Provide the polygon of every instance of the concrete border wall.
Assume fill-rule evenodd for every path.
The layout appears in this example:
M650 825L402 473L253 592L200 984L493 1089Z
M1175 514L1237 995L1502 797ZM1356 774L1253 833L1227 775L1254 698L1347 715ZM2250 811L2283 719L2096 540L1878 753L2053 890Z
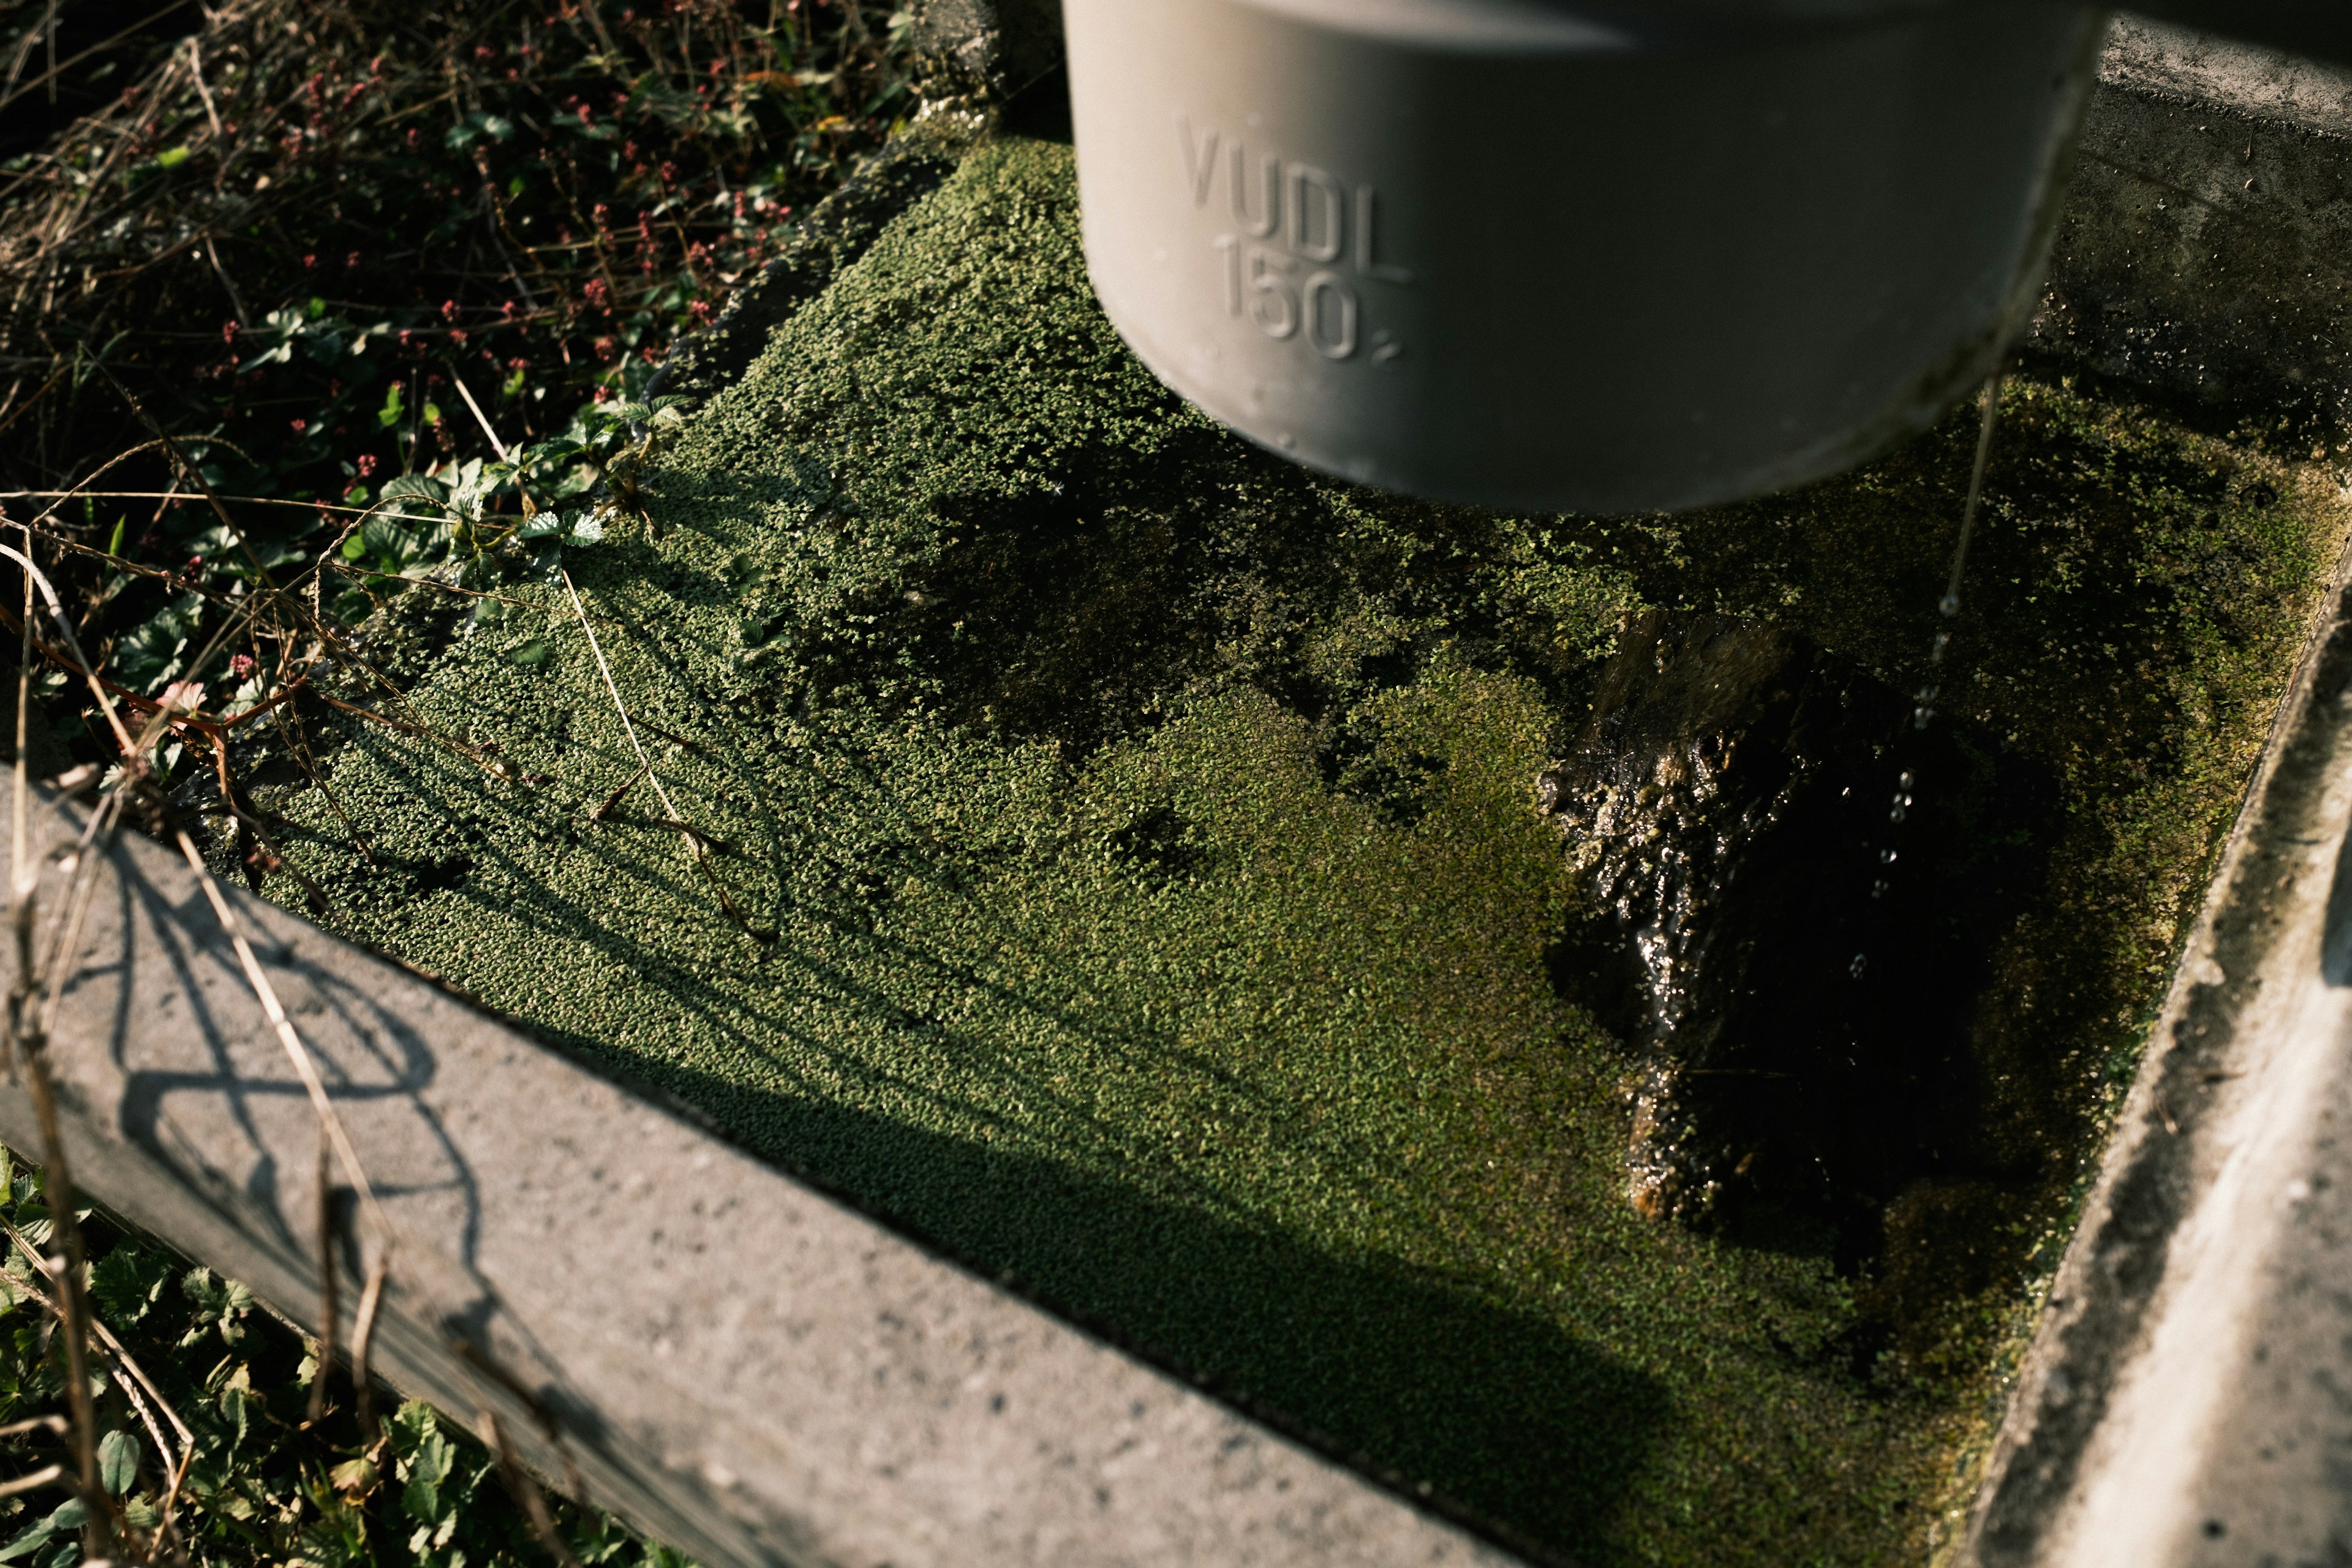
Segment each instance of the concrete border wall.
M2158 1022L2021 1374L1960 1552L1979 1568L2077 1568L2352 1562L2352 615L2341 571L2332 604L2294 687ZM2352 277L2352 74L2127 19L2116 25L2035 344L2195 404L2340 449L2352 367L2343 350Z
M2342 1562L2352 1550L2352 1496L2343 1467L2352 1449L2352 615L2341 574L2316 645L2305 662L2158 1023L2077 1230L2054 1282L1971 1519L1963 1557L1985 1568Z
M1498 1564L1515 1560L999 1289L396 968L254 899L231 893L290 1015L310 1043L398 1233L378 1359L392 1382L468 1422L490 1408L528 1461L558 1479L575 1464L586 1497L709 1565L1017 1566L1106 1563ZM317 1127L305 1096L187 865L154 842L127 835L104 866L52 1047L78 1181L118 1212L236 1279L295 1321L316 1323ZM0 1085L0 1137L22 1150L40 1147L28 1092ZM352 1272L341 1293L346 1345L360 1279ZM69 842L66 813L44 816L47 841ZM539 1430L531 1404L557 1421L561 1451ZM54 906L63 885L53 866L43 896ZM485 1361L530 1394L517 1399Z
M2215 40L2156 23L2121 17L2109 37L2056 234L2042 311L2028 331L2027 347L2228 417L2287 418L2316 432L2344 422L2352 404L2352 72Z

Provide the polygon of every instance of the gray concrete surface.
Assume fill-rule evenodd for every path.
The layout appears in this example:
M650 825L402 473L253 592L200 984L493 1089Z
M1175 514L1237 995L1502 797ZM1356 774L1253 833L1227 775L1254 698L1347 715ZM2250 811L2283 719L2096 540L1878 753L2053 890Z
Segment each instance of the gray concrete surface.
M2301 673L2190 942L2047 1304L1969 1524L1962 1559L1987 1568L2339 1563L2352 1562L2352 628L2340 594ZM2321 440L2340 434L2347 373L2338 345L2352 252L2352 75L2126 20L2115 30L2038 340L2116 374L2242 415L2303 416Z
M1060 0L914 0L909 7L916 45L933 78L932 90L977 91L997 98L1007 97L1044 77L1060 63L1063 57Z
M2042 310L2028 331L2027 346L2227 416L2336 424L2352 410L2352 73L2230 44L2126 16L2111 31L2054 240Z
M2352 1560L2352 626L2338 595L2297 684L2158 1025L2076 1235L2055 1280L1972 1521L1965 1558L1986 1568L2335 1563Z
M379 1363L396 1384L468 1421L490 1407L543 1474L578 1467L586 1496L708 1564L927 1565L1498 1563L1516 1561L733 1149L690 1121L542 1048L414 974L356 951L280 910L232 894L289 1013L308 1040L399 1233ZM302 1090L184 861L133 835L104 867L53 1046L78 1180L110 1206L235 1278L295 1321L315 1322L316 1124ZM40 1147L27 1091L0 1084L0 1137L19 1150ZM561 1426L562 1453L460 1345L484 1352ZM342 1290L345 1340L358 1291L355 1273Z

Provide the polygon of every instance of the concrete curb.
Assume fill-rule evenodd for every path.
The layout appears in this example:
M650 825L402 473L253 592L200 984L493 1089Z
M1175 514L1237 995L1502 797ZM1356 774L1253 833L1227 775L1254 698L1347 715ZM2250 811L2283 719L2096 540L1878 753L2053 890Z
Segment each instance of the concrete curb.
M2080 142L2066 205L2058 224L2042 310L2028 331L2026 347L2230 417L2341 424L2352 404L2352 74L2127 17L2114 24Z
M1515 1560L1059 1321L469 1008L432 985L251 898L231 894L400 1231L378 1360L394 1383L469 1421L492 1409L529 1461L555 1478L575 1466L586 1498L708 1564L1068 1564L1123 1562L1244 1563L1505 1563ZM303 1094L186 864L152 841L128 835L104 865L52 1047L79 1181L120 1213L238 1279L296 1321L315 1321L316 1125ZM39 1147L28 1093L0 1086L0 1135L19 1149ZM69 807L44 813L45 843L70 844ZM561 1448L539 1429L530 1402L555 1419ZM528 1404L482 1369L487 1360L529 1394ZM55 908L64 881L52 863L43 896ZM355 1273L341 1294L347 1320L358 1295Z
M2352 1108L2352 660L2348 555L2189 943L2020 1376L1960 1555L1983 1568L2340 1562L2352 1555L2352 1492L2344 1485L2352 1420L2342 1376L2352 1309L2352 1173L2344 1169ZM2347 414L2347 369L2336 348L2346 312L2352 185L2352 75L2147 24L2120 21L2111 43L2036 344L2227 413L2299 416L2326 436Z
M2296 683L2158 1022L2074 1239L2059 1270L1975 1510L1964 1557L1985 1566L2328 1561L2352 1544L2352 1495L2342 1486L2340 1458L2352 1442L2352 1414L2338 1385L2352 1302L2352 1174L2342 1171L2352 1103L2352 862L2342 854L2352 829L2352 615L2340 574L2328 617Z

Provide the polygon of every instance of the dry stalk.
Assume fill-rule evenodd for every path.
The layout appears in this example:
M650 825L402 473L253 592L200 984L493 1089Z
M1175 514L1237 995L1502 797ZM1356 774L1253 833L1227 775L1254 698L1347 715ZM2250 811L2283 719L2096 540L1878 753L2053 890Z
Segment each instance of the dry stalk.
M483 1432L493 1452L503 1484L523 1510L546 1550L565 1568L583 1568L557 1530L541 1490L514 1455L495 1413L485 1406L479 1413Z
M356 1193L379 1234L380 1245L389 1247L394 1234L359 1157L328 1094L309 1050L291 1023L266 972L261 967L234 910L185 829L174 829L174 838L203 889L219 923L229 937L249 987L253 990L306 1092L344 1178Z
M188 1427L141 1366L95 1313L89 1321L117 1369L116 1382L142 1420L171 1479L153 1538L157 1544L173 1531L173 1519L179 1489L194 1457L194 1440ZM0 1227L37 1270L54 1279L57 1269L16 1226L0 1220ZM68 1425L52 1415L19 1422L0 1430L0 1439L41 1426L63 1433ZM179 1437L177 1447L165 1436L155 1414L159 1410ZM44 1300L53 1314L61 1314L56 1302ZM36 1484L31 1478L25 1478L24 1488Z
M315 1425L324 1418L328 1408L326 1401L329 1374L334 1361L340 1305L335 1220L335 1194L328 1142L322 1134L316 1161L318 1255L320 1296L318 1348L307 1413L307 1424Z
M14 765L13 852L10 894L12 922L16 934L17 974L8 997L8 1057L12 1066L20 1060L34 1100L41 1134L53 1237L61 1246L58 1268L51 1272L57 1310L65 1325L64 1344L78 1488L86 1506L85 1551L95 1559L110 1549L112 1533L98 1472L96 1417L85 1368L89 1310L83 1289L85 1251L75 1210L74 1190L64 1148L55 1094L45 1055L46 1035L30 1004L36 983L33 934L37 880L28 847L27 741L31 608L37 570L27 556L19 557L26 570L25 655L19 674Z
M499 438L463 378L452 373L452 381L501 462L509 461L509 448Z
M775 933L754 927L735 903L709 859L704 834L688 825L651 764L581 599L566 570L560 574L604 680L640 765L640 774L653 788L666 811L665 825L677 828L690 857L709 881L724 910L746 934L761 942L775 941Z
M606 818L638 783L649 775L649 767L641 763L640 767L612 791L600 805L590 813L590 821L601 821Z
M382 1433L373 1409L370 1362L373 1331L388 1272L388 1257L380 1255L368 1274L355 1318L352 1358L357 1419L370 1447L381 1440Z

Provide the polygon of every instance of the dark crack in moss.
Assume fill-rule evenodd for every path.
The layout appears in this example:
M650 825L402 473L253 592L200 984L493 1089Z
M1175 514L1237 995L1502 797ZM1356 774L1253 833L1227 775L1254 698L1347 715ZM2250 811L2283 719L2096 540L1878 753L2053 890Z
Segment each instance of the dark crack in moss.
M2302 639L2342 526L2332 482L2046 379L2011 387L1945 705L2053 778L2061 826L1967 1035L1983 1112L1968 1162L1895 1197L1878 1246L1841 1265L1826 1226L1745 1239L1640 1221L1624 1200L1629 1053L1554 989L1546 958L1570 923L1576 883L1534 783L1575 739L1623 616L1674 605L1773 620L1898 687L1917 683L1971 433L1963 418L1866 471L1790 496L1680 520L1532 520L1435 508L1318 479L1220 433L1159 387L1119 345L1083 282L1066 148L1013 139L983 147L796 315L648 469L658 542L628 528L572 563L623 692L664 737L656 763L764 943L730 920L648 798L590 817L635 765L562 589L519 583L529 610L488 603L415 690L420 711L501 752L522 784L381 727L351 730L332 784L378 850L371 870L316 797L294 798L290 853L335 899L342 930L440 973L537 1031L691 1100L752 1147L842 1187L947 1247L1545 1552L1589 1563L1872 1563L1916 1557L1961 1499L2013 1344Z

